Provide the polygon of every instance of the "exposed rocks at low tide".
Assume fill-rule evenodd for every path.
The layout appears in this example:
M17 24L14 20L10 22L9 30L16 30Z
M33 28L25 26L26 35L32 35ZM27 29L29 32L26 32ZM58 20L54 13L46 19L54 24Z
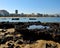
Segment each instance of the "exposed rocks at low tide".
M21 44L19 45L24 44L31 44L37 41L38 40L50 40L60 43L60 23L48 23L34 22L23 22L25 23L21 22L19 23L0 23L0 45L3 44L7 44L8 47L13 48L14 48L15 45L16 44ZM38 25L49 26L50 28L49 29L45 28L41 29L28 29L26 28L32 25ZM16 46L16 48L20 47L18 46ZM48 43L47 45L49 46ZM10 40L11 42L9 42ZM12 43L16 43L14 44ZM2 30L3 30L3 31L2 32ZM13 42L12 42L12 41L13 41Z

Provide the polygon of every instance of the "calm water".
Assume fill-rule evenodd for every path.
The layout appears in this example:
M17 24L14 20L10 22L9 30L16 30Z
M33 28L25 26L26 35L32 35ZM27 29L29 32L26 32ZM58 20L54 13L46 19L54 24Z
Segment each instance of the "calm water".
M31 29L42 29L47 28L45 29L50 29L50 27L48 26L36 25L32 25L26 28Z
M0 18L0 22L8 22L6 21L13 22L38 22L36 21L45 22L60 22L60 17L40 17L35 19L37 20L29 20L29 18L27 17L22 17L20 18L18 19L20 20L12 20L12 18Z

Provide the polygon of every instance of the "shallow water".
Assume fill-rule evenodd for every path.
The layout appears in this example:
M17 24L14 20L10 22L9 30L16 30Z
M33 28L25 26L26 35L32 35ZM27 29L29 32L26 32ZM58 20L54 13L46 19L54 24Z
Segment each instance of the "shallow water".
M36 21L45 22L60 22L60 17L36 17L36 20L29 20L29 18L27 17L23 17L19 18L19 20L12 20L12 18L0 18L0 22L8 22L6 21L11 22L38 22ZM31 18L31 17L30 16L30 18ZM34 18L34 17L33 16L33 18Z
M45 29L43 28L49 29L51 27L47 26L37 25L32 25L26 28L31 29Z

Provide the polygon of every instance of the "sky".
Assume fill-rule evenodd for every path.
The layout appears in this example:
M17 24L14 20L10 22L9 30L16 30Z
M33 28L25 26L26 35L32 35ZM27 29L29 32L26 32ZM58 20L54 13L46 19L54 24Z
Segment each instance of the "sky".
M49 14L60 14L60 0L0 0L0 10L6 10L11 13L14 13L16 9L17 10L20 12L18 13L25 13L29 14L32 13L36 13Z

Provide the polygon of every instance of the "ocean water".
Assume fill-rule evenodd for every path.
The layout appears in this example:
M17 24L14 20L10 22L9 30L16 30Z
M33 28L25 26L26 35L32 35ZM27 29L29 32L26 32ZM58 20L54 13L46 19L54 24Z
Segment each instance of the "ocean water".
M22 17L20 18L18 19L20 20L12 20L12 18L0 18L0 22L38 22L36 21L45 22L60 22L60 17L29 17L32 18L36 18L36 20L29 20L29 18L27 17Z

